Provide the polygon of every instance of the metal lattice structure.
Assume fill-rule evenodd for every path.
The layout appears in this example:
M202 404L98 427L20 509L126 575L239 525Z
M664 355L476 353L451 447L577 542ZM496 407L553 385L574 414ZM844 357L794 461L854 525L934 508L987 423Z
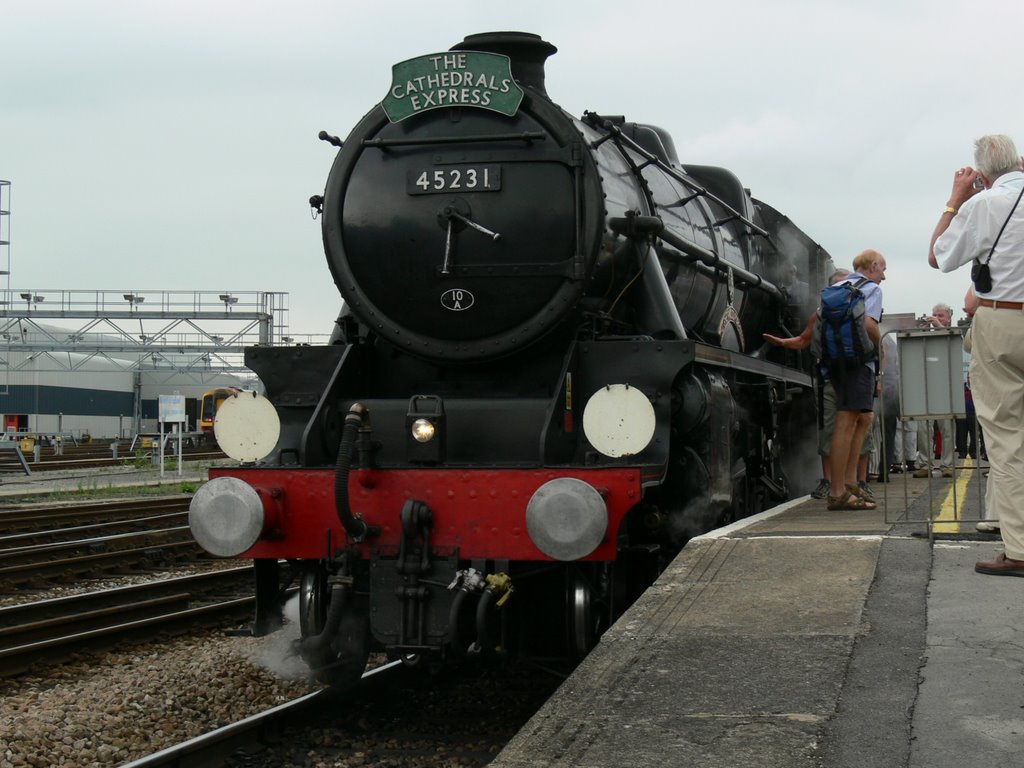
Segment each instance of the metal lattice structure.
M165 371L176 375L209 372L248 372L243 363L243 351L246 346L289 344L297 342L287 334L287 293L270 292L55 290L27 290L6 288L0 311L0 366L13 373L31 366L35 370L57 372Z
M0 180L0 278L2 278L2 285L0 285L5 294L10 293L10 248L11 182L7 180ZM8 371L6 365L0 365L0 395L6 395L8 391Z

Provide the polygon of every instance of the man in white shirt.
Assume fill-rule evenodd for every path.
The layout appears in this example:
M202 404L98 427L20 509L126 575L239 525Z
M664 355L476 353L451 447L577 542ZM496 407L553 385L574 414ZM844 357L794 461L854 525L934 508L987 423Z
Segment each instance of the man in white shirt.
M1021 158L1009 136L988 135L975 142L975 168L963 167L955 172L951 196L933 233L928 263L946 273L970 263L986 264L991 274L991 286L975 287L979 305L972 322L970 379L977 418L984 430L990 467L989 501L994 517L998 518L1005 551L993 559L976 563L975 569L978 573L1024 577L1024 467L1024 206L1020 205L1024 190Z

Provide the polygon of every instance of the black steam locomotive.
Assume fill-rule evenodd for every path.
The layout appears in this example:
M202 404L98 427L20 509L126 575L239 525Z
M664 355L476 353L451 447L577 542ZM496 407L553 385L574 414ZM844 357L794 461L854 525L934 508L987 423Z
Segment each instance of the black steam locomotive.
M298 582L301 654L320 678L343 684L361 670L371 648L411 661L512 652L531 654L583 653L692 536L787 498L795 491L785 464L790 447L814 439L812 381L805 361L762 345L761 332L799 332L810 315L809 300L833 270L829 255L773 208L751 197L734 175L721 168L680 163L670 135L659 128L589 111L578 121L551 101L544 88L544 61L557 49L533 34L502 32L470 36L449 50L396 64L390 90L343 141L322 132L321 138L339 147L324 193L310 201L322 218L325 255L345 303L330 346L254 347L245 355L278 415L265 449L249 454L241 437L241 467L215 469L192 503L191 523L196 539L214 554L255 558L258 608L254 629L260 635L280 627L282 584ZM251 407L258 396L238 394L244 428L265 422ZM804 283L786 283L795 268Z

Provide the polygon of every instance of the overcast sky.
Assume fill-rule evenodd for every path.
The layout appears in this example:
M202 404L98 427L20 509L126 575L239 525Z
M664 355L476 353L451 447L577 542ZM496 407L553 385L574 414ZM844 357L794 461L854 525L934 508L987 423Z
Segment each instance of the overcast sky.
M890 264L884 288L886 312L923 312L940 300L959 310L969 279L966 269L944 276L925 264L930 234L946 202L955 168L971 162L973 138L986 133L1009 133L1024 152L1023 2L882 1L562 2L558 0L387 2L161 0L0 0L0 179L10 180L11 287L21 289L288 291L291 333L328 333L341 303L323 256L319 221L311 220L307 198L322 192L335 150L315 137L321 128L342 137L387 92L393 63L448 48L471 33L508 29L537 33L560 49L547 64L547 92L576 117L589 110L662 126L672 133L682 162L729 167L758 197L784 213L844 265L866 246L882 250Z

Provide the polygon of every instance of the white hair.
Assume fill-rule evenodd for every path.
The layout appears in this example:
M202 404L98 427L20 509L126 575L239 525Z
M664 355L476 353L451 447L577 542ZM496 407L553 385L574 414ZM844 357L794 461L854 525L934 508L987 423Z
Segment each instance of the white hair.
M990 181L1005 173L1021 169L1021 157L1018 153L1013 141L1009 136L995 134L984 136L976 140L974 156L976 168Z

